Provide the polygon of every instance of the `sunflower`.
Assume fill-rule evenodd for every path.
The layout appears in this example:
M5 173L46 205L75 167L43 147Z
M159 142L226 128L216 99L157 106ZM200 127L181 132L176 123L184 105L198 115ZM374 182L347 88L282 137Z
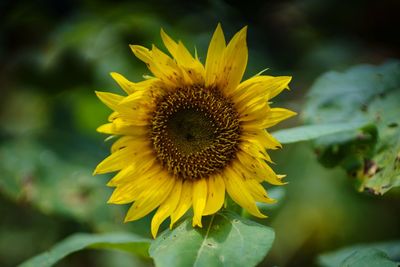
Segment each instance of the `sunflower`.
M157 208L151 223L151 231L154 238L157 234L160 224L170 216L171 228L191 207L193 211L193 227L197 226L202 227L202 216L214 214L224 206L226 191L232 199L251 214L261 218L265 217L256 206L256 202L273 203L261 183L266 181L274 185L282 185L283 175L276 175L268 164L273 162L265 150L281 148L280 144L266 129L296 114L290 110L270 107L270 99L288 87L291 77L286 76L274 77L260 74L241 82L247 64L248 54L246 42L247 26L242 29L226 44L222 28L218 25L209 44L205 65L202 64L197 55L193 56L181 42L176 42L161 29L161 36L164 44L171 56L167 55L153 45L151 49L136 45L130 46L135 56L145 63L153 76L145 76L145 80L136 83L129 81L120 74L110 73L114 79L125 92L125 96L104 92L95 92L101 101L113 110L108 122L98 128L99 132L113 135L119 137L111 147L111 154L98 165L93 173L98 174L119 171L107 184L115 188L108 203L119 204L133 203L127 213L125 221L133 221L145 216Z

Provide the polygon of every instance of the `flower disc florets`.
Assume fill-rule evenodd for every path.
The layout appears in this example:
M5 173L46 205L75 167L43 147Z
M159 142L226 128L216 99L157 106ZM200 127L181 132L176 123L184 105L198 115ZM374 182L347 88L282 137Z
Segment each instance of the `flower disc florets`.
M231 101L220 94L218 90L214 88L205 88L198 86L194 86L177 89L157 100L157 107L151 119L151 139L158 158L171 174L182 179L198 179L223 170L226 165L234 158L238 147L240 135L240 127L237 113Z

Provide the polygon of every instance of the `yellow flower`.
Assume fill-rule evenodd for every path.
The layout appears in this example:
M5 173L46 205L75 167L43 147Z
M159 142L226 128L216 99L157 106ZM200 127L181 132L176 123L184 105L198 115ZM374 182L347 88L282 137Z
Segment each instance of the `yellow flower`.
M118 73L110 73L127 95L123 96L105 92L96 92L101 101L114 111L109 118L109 122L97 128L99 132L121 136L112 146L110 155L97 166L95 174L119 171L107 185L116 187L108 203L119 204L133 203L128 212L125 221L132 221L143 217L158 207L152 219L151 226L152 235L156 237L160 224L170 216L172 227L192 206L193 212L193 226L202 227L202 216L214 214L223 206L226 191L232 199L251 214L258 217L265 217L256 206L256 202L272 203L261 183L266 181L274 185L281 185L283 176L275 174L268 164L271 160L266 150L280 148L280 143L265 130L283 120L295 115L294 112L281 108L271 108L268 101L287 87L292 77L277 77L257 75L245 81L241 82L246 67L248 56L246 41L247 26L239 31L227 45L220 25L218 25L209 46L205 66L201 63L197 56L193 57L183 44L172 39L161 29L161 37L172 58L153 45L151 50L137 45L131 45L132 52L145 63L154 76L137 83L131 82Z

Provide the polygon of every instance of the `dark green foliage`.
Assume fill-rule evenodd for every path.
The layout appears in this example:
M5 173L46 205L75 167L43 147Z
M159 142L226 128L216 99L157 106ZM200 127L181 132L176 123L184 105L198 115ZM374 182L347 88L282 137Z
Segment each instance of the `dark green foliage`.
M375 194L383 194L392 188L400 185L400 169L398 165L400 152L400 63L396 61L391 61L380 66L363 65L354 67L342 73L330 72L319 78L312 87L308 95L308 99L303 115L307 123L328 123L365 121L370 124L351 133L341 134L319 139L316 143L316 152L321 163L328 167L341 166L352 176L357 178L359 182L359 189L370 191Z
M204 240L221 246L214 250L203 248L207 255L197 259L197 265L211 264L220 265L220 256L225 256L230 265L253 266L313 266L318 254L359 242L371 243L372 250L351 246L345 256L334 262L334 267L344 262L353 265L375 262L382 264L398 260L398 242L391 243L391 250L373 244L376 240L400 240L398 192L395 188L399 181L399 74L395 62L380 65L389 58L398 58L400 54L397 27L399 1L352 1L348 2L303 0L299 1L87 1L34 1L22 0L0 2L0 267L16 266L31 257L35 266L44 266L36 261L52 256L47 266L60 260L55 266L144 267L169 263L173 267L183 262L190 263ZM218 22L222 23L228 39L244 25L248 25L249 66L244 76L249 77L267 67L266 75L293 75L292 89L274 99L274 106L287 107L298 112L297 119L289 120L282 128L304 125L286 130L272 129L283 143L293 143L273 153L274 169L287 176L288 184L279 188L266 185L273 198L276 194L279 202L273 205L259 205L270 218L259 220L243 213L247 220L227 212L214 216L213 224L222 228L205 236L212 217L203 218L205 228L192 230L188 219L170 231L163 223L158 240L149 242L150 215L140 221L124 224L123 220L127 207L105 204L112 191L105 186L110 176L91 176L93 168L107 154L111 142L104 142L105 136L95 132L96 127L107 120L108 110L95 98L94 90L122 92L109 76L110 71L120 72L132 81L139 81L149 70L131 54L128 44L157 45L163 49L159 33L161 26L173 37L182 40L193 53L195 45L200 58L204 62L209 39ZM343 171L322 168L310 151L308 143L293 144L323 136L315 143L320 163L326 166L342 166L349 174L357 176L358 188L380 194L392 190L383 196L369 196L352 191ZM303 97L320 74L332 70L340 71L324 75L315 83L306 102ZM150 243L154 260L143 260ZM349 67L365 62L380 66ZM174 234L184 237L182 243L175 242ZM188 254L182 257L185 246L192 246ZM241 232L244 240L237 242ZM233 242L224 244L225 237ZM73 235L82 232L94 234Z

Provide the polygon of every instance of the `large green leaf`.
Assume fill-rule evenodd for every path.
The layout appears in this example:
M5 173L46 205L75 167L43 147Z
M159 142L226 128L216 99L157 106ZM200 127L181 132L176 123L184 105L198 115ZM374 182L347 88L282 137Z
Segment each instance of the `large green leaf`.
M193 229L191 225L191 220L186 220L171 231L167 230L160 235L151 245L150 250L151 257L154 258L156 265L160 267L167 266L172 266L176 267L185 266L203 266L207 267L220 266L254 266L263 259L271 247L274 239L274 231L270 228L242 218L234 213L226 211L204 218L203 228L197 228Z
M285 144L312 140L324 136L346 132L358 129L367 124L364 120L359 122L341 123L320 124L312 125L308 125L291 128L277 131L272 133L273 136L278 139L280 143Z
M368 266L375 266L379 267L383 266L394 267L399 265L400 255L400 241L392 241L394 242L389 242L370 244L363 244L344 248L337 251L332 252L321 255L318 259L319 265L326 267L349 266L357 267Z
M360 121L367 121L371 127L360 130L357 134L349 135L339 134L318 140L316 144L319 157L323 164L330 167L341 165L350 173L358 178L360 190L367 190L377 194L383 194L392 188L400 185L400 79L400 63L395 60L379 66L363 65L354 67L342 73L330 72L323 75L315 82L310 91L303 115L306 122L311 124L330 123L356 123Z
M359 251L358 251L353 254L347 258L342 262L341 266L346 267L362 267L366 266L377 267L398 267L400 263L393 262L395 261L390 260L387 254L379 250L375 249L367 249Z
M122 250L142 256L146 256L149 245L151 240L129 233L98 234L82 234L84 233L71 236L61 242L48 251L38 255L30 259L19 265L19 267L48 267L52 266L59 261L70 254L87 248L90 249L111 249Z

